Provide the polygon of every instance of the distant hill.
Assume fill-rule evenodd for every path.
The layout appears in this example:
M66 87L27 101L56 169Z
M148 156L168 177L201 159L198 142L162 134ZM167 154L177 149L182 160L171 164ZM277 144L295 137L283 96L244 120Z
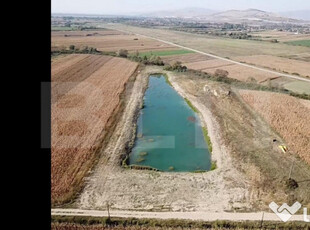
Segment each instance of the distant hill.
M246 10L231 10L213 14L205 18L211 21L223 22L238 23L298 23L302 22L302 21L295 19L284 17L278 14L273 13L255 9L250 9Z
M185 9L165 11L160 11L148 13L141 14L140 16L151 17L158 17L162 18L167 17L188 18L192 18L203 17L216 13L216 11L208 9L200 8L185 8Z
M280 12L279 14L286 17L293 18L297 19L310 21L310 9L308 10L302 10L296 11Z
M256 9L238 10L230 10L221 12L217 12L213 10L200 8L188 8L184 9L171 11L161 11L153 12L145 14L141 14L138 16L166 18L164 17L173 18L193 18L200 19L213 22L241 23L257 24L268 23L304 23L300 17L296 19L293 17L288 17L278 14L264 11ZM306 11L304 12L299 12L299 16L300 15L307 15ZM310 11L307 16L310 17ZM294 17L293 13L290 14ZM295 15L298 14L296 11Z

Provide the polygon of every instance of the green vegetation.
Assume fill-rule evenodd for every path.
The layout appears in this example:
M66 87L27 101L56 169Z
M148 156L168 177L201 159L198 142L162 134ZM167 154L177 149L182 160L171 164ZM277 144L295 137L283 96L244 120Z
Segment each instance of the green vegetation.
M132 61L133 61L145 64L146 65L156 65L163 66L164 64L164 63L159 56L154 55L146 56L147 55L141 56L137 50L134 54L128 55L128 58Z
M170 166L169 169L169 171L174 171L176 169L172 166Z
M186 98L184 98L184 99L188 105L194 112L199 113L198 109Z
M145 158L141 157L139 157L136 161L137 163L141 163L141 162L145 161Z
M175 62L171 65L169 64L164 67L164 70L171 71L181 72L185 72L187 71L187 67L182 65L181 62L177 61Z
M207 143L210 154L211 154L213 149L212 146L211 140L208 134L208 131L206 127L202 127L203 134L206 142Z
M149 57L153 55L158 56L162 56L179 55L191 53L195 53L193 51L187 50L167 50L165 51L153 51L141 53L140 54L139 56L142 57L146 56Z
M71 31L76 30L78 29L74 27L64 26L52 26L51 29L53 31Z
M217 167L216 161L212 161L210 171L215 170Z
M140 152L139 155L139 156L143 157L141 156L147 156L149 154L146 152Z
M75 45L71 45L67 48L64 48L56 51L52 51L51 54L53 56L55 56L63 54L91 54L104 55L113 56L117 56L117 53L115 52L99 51L95 48L94 47L90 47L86 46L81 48L77 48Z
M301 46L310 47L310 40L297 40L298 41L283 42L286 44L297 46Z
M137 218L101 217L67 216L52 216L51 219L52 224L67 224L72 227L72 224L78 224L84 226L91 226L98 225L112 230L114 226L117 229L122 229L128 227L132 227L136 226L136 229L148 228L165 229L214 229L222 230L227 229L240 229L238 230L248 229L257 230L262 229L266 230L267 229L274 230L278 229L285 230L304 230L309 229L309 224L305 222L291 222L287 223L272 221L266 221L262 223L261 221L219 221L221 220L213 221L194 221L190 220L170 219L155 219Z
M292 96L303 99L308 100L310 100L310 94L302 93L304 94L293 93L295 92L290 92L290 96Z

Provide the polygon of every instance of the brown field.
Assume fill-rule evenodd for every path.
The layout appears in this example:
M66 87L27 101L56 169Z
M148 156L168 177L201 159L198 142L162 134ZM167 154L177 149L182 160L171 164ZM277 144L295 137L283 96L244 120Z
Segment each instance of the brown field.
M111 117L119 109L120 101L120 95L123 91L127 81L137 68L137 64L121 58L114 58L96 55L70 55L55 61L52 65L52 99L55 102L52 104L51 125L52 134L51 191L53 205L69 201L82 184L82 180L88 172L96 159L96 151L99 147L112 121ZM63 89L59 98L59 91L54 89Z
M162 56L161 58L165 63L169 63L170 64L176 61L180 61L181 62L185 65L191 64L197 62L205 61L213 59L212 57L208 57L208 56L196 53L191 53L187 54L181 55L176 55Z
M74 44L78 49L85 46L94 47L101 51L117 51L120 49L126 49L129 51L140 51L163 50L172 50L177 49L176 47L157 41L140 36L136 35L128 34L112 30L105 31L72 31L52 32L52 38L51 36L52 44L52 50L56 50L60 48L67 47ZM88 34L93 34L95 33L99 33L94 36L85 36Z
M294 32L280 31L264 31L260 32L256 32L250 33L251 35L256 36L261 36L262 41L263 40L267 40L276 39L281 42L291 41L298 40L303 40L310 39L310 35L304 34L295 34Z
M286 72L292 74L297 73L303 76L310 76L310 63L308 62L279 57L268 55L256 55L252 56L243 56L235 57L232 59L239 61L245 62L249 64L253 64L259 66L271 69L282 72Z
M208 72L206 73L214 74L217 69L220 69L228 71L229 73L228 77L236 79L242 81L249 81L250 78L254 78L258 83L261 83L269 79L273 79L278 78L278 76L274 74L260 71L250 68L235 64L231 65L213 68L208 69L204 69L203 72Z
M78 55L74 54L59 59L52 63L52 104L65 95L69 91L85 79L90 76L100 68L107 62L113 58L108 56L91 55L83 54Z
M191 69L200 70L215 68L219 68L225 66L234 65L233 63L226 61L218 59L214 59L212 60L202 61L191 63L184 63L184 65Z
M307 101L299 99L286 95L275 93L245 90L240 90L240 93L243 99L265 119L277 133L281 135L287 144L289 149L289 153L296 154L310 165L310 111L309 107L310 101Z

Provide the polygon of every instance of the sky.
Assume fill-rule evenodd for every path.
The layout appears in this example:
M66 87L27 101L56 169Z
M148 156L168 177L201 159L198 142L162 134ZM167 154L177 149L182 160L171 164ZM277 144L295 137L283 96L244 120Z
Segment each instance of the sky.
M195 7L210 9L219 11L235 9L238 10L253 8L266 11L275 12L282 12L289 11L310 9L310 0L52 0L52 13L71 13L94 14L112 14L141 13L168 10L179 9L191 7Z

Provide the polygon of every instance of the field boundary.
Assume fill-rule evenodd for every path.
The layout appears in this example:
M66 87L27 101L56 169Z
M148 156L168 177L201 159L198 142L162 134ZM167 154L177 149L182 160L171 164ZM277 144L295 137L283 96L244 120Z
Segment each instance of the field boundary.
M200 54L218 59L226 61L239 65L254 69L268 73L274 74L285 77L290 78L291 78L303 81L310 82L310 79L307 79L293 75L288 74L270 70L261 67L257 67L249 64L243 63L236 61L232 60L228 58L221 57L216 55L204 52L188 47L183 46L172 42L167 41L153 37L141 34L134 32L123 30L118 29L114 28L109 28L112 29L117 30L117 31L125 33L133 33L133 34L147 38L148 38L159 41L169 45L175 46L180 48L192 51L196 53L200 53Z

